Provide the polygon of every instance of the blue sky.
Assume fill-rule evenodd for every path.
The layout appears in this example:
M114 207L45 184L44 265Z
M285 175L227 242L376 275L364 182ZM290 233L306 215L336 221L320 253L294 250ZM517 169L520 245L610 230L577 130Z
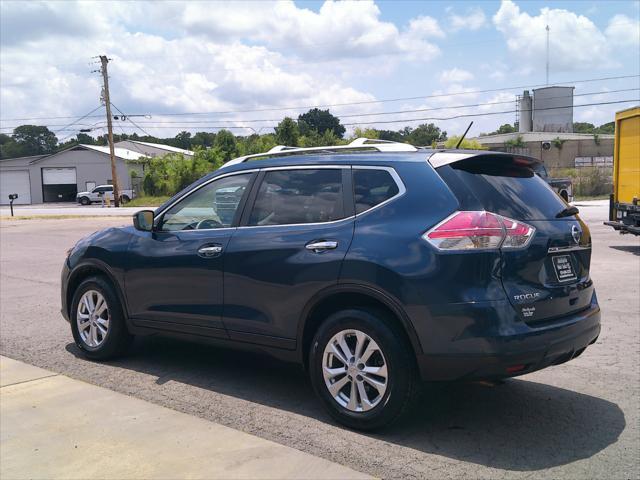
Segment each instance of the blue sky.
M127 114L150 114L151 118L139 117L136 122L144 130L159 136L172 136L181 130L214 130L224 124L239 134L268 131L284 115L295 116L305 110L284 107L351 103L331 108L351 129L358 125L392 129L423 123L415 118L437 117L443 120L430 120L451 134L464 130L470 119L444 119L460 114L484 114L513 109L516 94L523 92L507 87L545 84L546 24L550 24L550 83L640 74L640 1L526 2L511 0L475 2L452 1L274 2L20 2L4 0L1 4L0 132L8 134L17 123L47 124L61 138L74 134L74 129L92 127L96 135L105 131L101 119L91 117L64 130L66 125L99 105L100 83L92 57L105 52L111 57L110 70L113 103ZM639 98L639 91L612 92L640 87L637 77L576 84L576 104L607 102ZM575 108L575 120L601 124L612 120L615 111L632 105L627 103ZM515 115L511 113L475 117L471 135L493 130L503 123L513 123ZM129 122L119 122L116 132L142 131ZM162 115L188 112L211 113L194 115ZM388 114L400 110L424 110L412 113ZM392 119L398 123L366 123ZM399 97L406 100L371 103ZM12 119L49 117L30 121ZM493 105L451 108L486 103Z

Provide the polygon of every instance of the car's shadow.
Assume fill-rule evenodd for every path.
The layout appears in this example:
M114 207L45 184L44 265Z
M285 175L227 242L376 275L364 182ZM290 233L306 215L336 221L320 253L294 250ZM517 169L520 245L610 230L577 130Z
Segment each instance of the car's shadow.
M640 245L623 245L619 246L613 246L609 247L620 251L627 252L631 253L637 256L640 256Z
M427 385L413 411L387 430L366 435L381 441L389 442L427 453L501 469L520 471L532 471L563 465L592 456L615 442L625 427L625 416L617 405L606 400L564 389L521 379L513 379L499 384L481 383L466 383ZM136 339L129 357L108 363L121 368L129 369L157 377L156 383L178 382L316 419L332 425L336 425L325 413L314 395L304 372L298 366L280 362L269 357L157 337ZM66 350L80 357L80 352L74 344L68 344Z

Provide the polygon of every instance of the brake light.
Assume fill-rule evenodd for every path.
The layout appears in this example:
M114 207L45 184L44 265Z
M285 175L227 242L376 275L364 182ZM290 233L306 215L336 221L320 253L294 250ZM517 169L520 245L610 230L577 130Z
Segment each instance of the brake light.
M451 251L509 249L525 248L535 233L535 228L524 223L486 211L461 211L455 213L423 235L424 239L440 250Z

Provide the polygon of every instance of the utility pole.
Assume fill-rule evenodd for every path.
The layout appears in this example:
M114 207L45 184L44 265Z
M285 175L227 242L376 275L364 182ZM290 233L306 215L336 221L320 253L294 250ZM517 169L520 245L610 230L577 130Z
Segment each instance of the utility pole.
M548 23L546 26L546 85L549 86L549 33L550 29Z
M116 164L114 148L112 122L111 107L109 89L107 65L109 60L106 55L100 55L101 65L101 71L104 83L104 87L103 96L106 108L108 135L108 139L110 154L113 188L113 197L115 208L119 207L120 201L119 188Z

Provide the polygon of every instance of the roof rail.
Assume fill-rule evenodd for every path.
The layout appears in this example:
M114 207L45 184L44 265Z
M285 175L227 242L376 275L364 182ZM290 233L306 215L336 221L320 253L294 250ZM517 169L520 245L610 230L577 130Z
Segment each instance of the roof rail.
M339 152L343 150L372 150L380 152L414 152L419 149L409 144L377 139L370 139L362 137L354 140L348 144L344 145L312 147L295 147L280 145L274 147L268 151L263 153L247 155L233 159L224 164L221 168L239 164L251 159L310 152Z

